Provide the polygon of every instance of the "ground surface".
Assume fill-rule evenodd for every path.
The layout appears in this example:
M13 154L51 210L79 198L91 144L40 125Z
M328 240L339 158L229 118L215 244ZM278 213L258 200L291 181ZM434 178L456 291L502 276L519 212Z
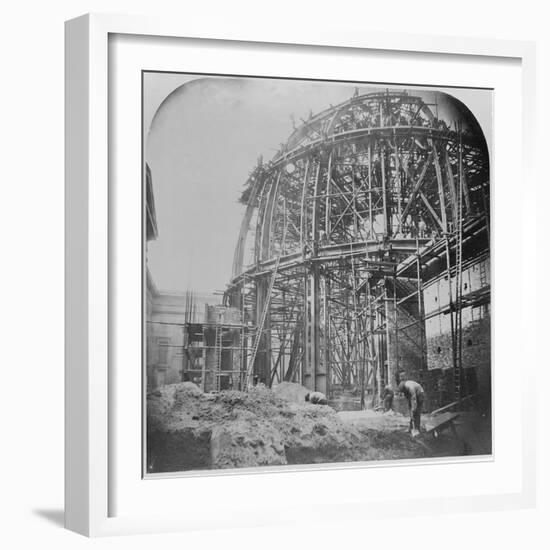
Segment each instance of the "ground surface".
M489 415L482 415L472 411L467 412L461 411L457 413L444 413L435 416L423 415L421 423L421 437L416 441L425 448L425 457L442 457L488 455L492 454L491 424ZM343 422L354 427L367 436L378 446L388 445L388 455L386 459L399 458L393 455L393 445L396 440L396 434L401 434L408 431L409 423L409 417L394 412L382 413L371 410L362 411L343 411L336 413ZM433 425L448 419L452 419L454 426L454 431L444 423L442 429L434 433L431 429ZM401 441L399 436L396 441Z
M391 411L383 413L372 410L364 410L362 411L342 411L337 413L338 417L347 424L353 425L359 428L368 428L377 430L402 431L407 431L409 424L409 418L400 414Z
M282 383L273 391L262 386L252 388L248 393L225 391L215 394L204 393L194 384L188 382L163 387L148 394L147 427L147 468L150 473L213 469L380 460L389 460L472 454L485 454L486 431L471 429L479 424L478 419L473 417L461 419L455 434L448 430L435 439L427 436L414 439L407 433L409 418L395 412L383 413L371 411L335 411L331 407L314 405L305 402L305 388L296 384Z

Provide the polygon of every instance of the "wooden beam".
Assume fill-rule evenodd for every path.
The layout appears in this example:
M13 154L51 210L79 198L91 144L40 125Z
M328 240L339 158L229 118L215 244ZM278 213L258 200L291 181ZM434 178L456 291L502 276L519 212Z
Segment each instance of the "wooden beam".
M412 205L412 203L421 187L429 165L433 153L430 153L427 158L420 174L412 192L409 198L406 206L402 214L401 220L402 224ZM407 170L411 179L415 179L410 175L410 170Z
M459 211L457 196L457 193L455 185L455 179L452 171L452 167L450 161L447 150L445 148L444 153L444 160L446 168L447 176L448 183L450 192L453 216L453 223L456 228L458 219L461 214Z
M381 163L382 192L383 204L383 215L384 231L384 235L388 235L390 233L388 230L388 226L387 205L386 186L385 163L385 151L383 146L380 151Z
M440 203L441 221L444 233L448 231L447 215L446 210L445 198L443 182L440 163L439 162L439 158L435 144L432 141L432 149L434 157L434 164L435 168L438 187L439 199Z
M445 233L446 229L446 228L442 221L443 220L440 220L435 211L424 194L425 193L419 192L420 195L426 206L434 219L442 229Z
M301 208L300 225L300 247L302 251L306 241L306 236L305 234L307 229L306 210L306 201L308 180L310 163L309 158L307 159L305 168L302 186Z
M468 187L466 178L464 173L463 162L463 152L462 137L462 133L460 133L459 158L459 186L462 190L463 195L468 215L472 214L471 213L471 206Z

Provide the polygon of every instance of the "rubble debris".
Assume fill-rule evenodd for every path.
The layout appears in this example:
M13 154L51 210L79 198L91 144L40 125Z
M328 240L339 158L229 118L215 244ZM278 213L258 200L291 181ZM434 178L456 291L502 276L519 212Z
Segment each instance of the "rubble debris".
M162 387L149 393L147 403L147 472L161 472L229 468L376 460L388 458L385 443L381 444L373 435L345 421L329 406L314 406L307 403L291 401L300 397L301 389L288 386L272 391L264 386L252 387L248 393L236 391L224 391L214 394L201 392L194 384L187 382ZM403 444L396 446L393 458L414 458L425 455L425 450L413 442L405 432L401 431L392 436ZM281 398L278 394L285 394L290 400Z

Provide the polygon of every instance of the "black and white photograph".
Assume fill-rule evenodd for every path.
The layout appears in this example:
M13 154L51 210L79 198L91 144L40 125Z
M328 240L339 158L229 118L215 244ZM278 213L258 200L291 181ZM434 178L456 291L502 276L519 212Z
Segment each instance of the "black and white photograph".
M493 454L491 319L491 155L493 135L493 90L439 87L428 84L349 82L146 71L142 72L142 242L143 472L145 476L245 468L274 469L284 466L486 458Z
M2 548L35 550L151 550L152 545L206 550L383 549L411 550L544 549L550 515L550 440L546 375L550 295L547 290L550 122L550 41L546 4L527 0L515 11L494 0L463 0L457 5L430 0L381 2L289 0L263 4L250 0L196 2L111 0L42 2L25 0L5 4L1 37L3 53L2 120L3 229L3 361L6 383L2 398L3 426Z

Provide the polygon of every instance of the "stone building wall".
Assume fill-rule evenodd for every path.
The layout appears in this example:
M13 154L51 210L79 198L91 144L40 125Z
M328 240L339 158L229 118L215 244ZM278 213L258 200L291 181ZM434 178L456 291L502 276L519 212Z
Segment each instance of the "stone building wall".
M444 273L439 278L425 285L423 292L423 306L425 323L413 324L418 304L410 304L405 307L397 306L397 319L399 327L409 326L399 332L397 349L395 345L394 303L388 300L388 315L390 320L389 347L390 383L395 384L395 380L391 379L395 372L404 371L409 378L418 382L424 387L427 397L426 409L431 410L454 401L453 351L449 310L449 282ZM489 400L491 387L491 320L489 299L475 301L473 306L464 307L462 311L462 359L463 371L462 386L463 394L477 393ZM467 299L489 290L490 270L489 259L485 257L463 271L463 299ZM456 281L454 276L451 281L454 292ZM399 399L396 406L399 408Z
M444 275L424 287L424 304L426 319L425 327L426 335L427 369L424 377L427 383L438 396L441 403L452 401L454 394L453 352L451 330L451 321L448 309L449 301L449 282ZM462 338L463 394L478 393L484 396L489 396L491 387L491 326L490 303L476 302L471 306L464 307L462 311ZM489 258L484 258L465 269L462 278L462 291L464 301L484 291L488 291L490 283L490 267ZM454 293L456 280L453 276L450 282Z
M149 389L169 384L177 383L183 381L183 373L188 367L188 359L184 351L186 340L184 326L189 316L189 302L185 293L164 292L156 290L151 285L151 292L147 299L146 326L147 344L146 348L147 368L147 385ZM216 299L208 295L194 294L196 308L195 321L201 323L205 320L207 308L216 306L207 306L206 301ZM203 358L202 349L196 349L195 354L195 367L201 369Z

